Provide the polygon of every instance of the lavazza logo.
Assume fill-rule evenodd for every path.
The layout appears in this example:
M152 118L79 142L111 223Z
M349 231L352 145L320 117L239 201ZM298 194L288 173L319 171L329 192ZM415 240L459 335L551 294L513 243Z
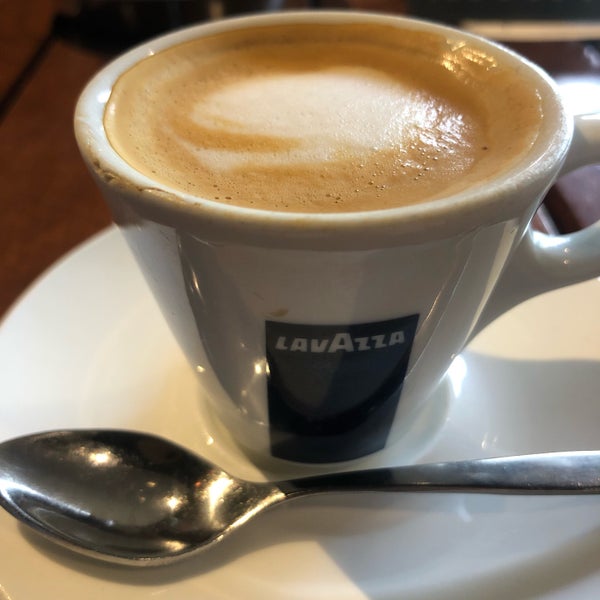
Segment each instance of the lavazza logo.
M340 332L326 338L312 338L300 337L278 336L275 346L275 350L282 351L310 353L360 352L388 348L392 346L404 344L406 340L404 330L399 330L388 333L368 336L353 337L349 332Z
M418 313L382 321L351 324L326 324L314 325L267 321L265 327L268 409L271 452L277 457L304 462L331 462L355 458L384 448L395 415L408 365L419 319Z

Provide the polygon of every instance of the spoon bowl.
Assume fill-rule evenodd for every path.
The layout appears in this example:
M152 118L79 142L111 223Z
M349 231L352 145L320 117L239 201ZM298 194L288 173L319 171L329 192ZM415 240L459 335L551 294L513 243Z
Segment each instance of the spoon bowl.
M274 482L252 482L237 478L184 448L165 439L146 433L116 430L66 430L33 434L0 443L0 505L16 518L52 540L72 550L110 562L143 566L169 563L208 548L261 512L286 500L316 493L353 491L458 492L538 494L571 494L600 493L600 452L565 452L407 466L338 473Z
M51 539L82 553L118 563L157 564L171 561L219 540L257 512L283 499L282 493L273 486L239 480L208 462L193 455L183 448L156 436L122 431L56 431L13 439L0 445L0 504L15 517Z

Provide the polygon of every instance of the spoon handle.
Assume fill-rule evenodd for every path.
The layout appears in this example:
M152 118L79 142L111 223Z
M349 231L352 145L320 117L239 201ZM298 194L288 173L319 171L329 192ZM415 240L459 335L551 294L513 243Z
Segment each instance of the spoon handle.
M296 479L281 483L280 489L289 496L295 496L328 492L357 491L452 492L526 494L600 494L600 451L577 451L573 452L558 452L442 463L423 464L349 472L344 472Z

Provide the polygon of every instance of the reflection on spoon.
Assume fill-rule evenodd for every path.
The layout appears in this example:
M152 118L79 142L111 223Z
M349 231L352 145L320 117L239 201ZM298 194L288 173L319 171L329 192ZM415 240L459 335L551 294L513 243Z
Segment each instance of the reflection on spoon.
M450 492L537 494L600 494L600 452L565 452L407 466L330 474L276 482L251 482L239 479L172 442L146 433L114 430L64 430L30 435L0 443L0 504L12 515L54 541L72 550L110 562L143 566L169 563L209 547L267 508L287 500L316 493L360 491Z

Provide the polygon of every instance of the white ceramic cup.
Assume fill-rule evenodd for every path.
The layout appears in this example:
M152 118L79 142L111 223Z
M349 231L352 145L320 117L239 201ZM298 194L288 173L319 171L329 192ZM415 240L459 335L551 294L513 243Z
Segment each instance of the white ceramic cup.
M554 82L533 64L494 44L462 32L415 20L349 12L275 13L210 23L172 33L135 48L103 69L84 90L76 109L75 128L80 149L190 362L203 379L210 406L236 441L257 459L273 456L303 463L328 463L361 458L408 436L450 364L478 330L510 307L541 292L600 275L600 235L598 224L574 235L555 237L534 232L529 224L544 194L560 173L600 159L600 120L595 116L572 118L565 111ZM234 207L172 190L135 171L111 147L103 127L103 111L117 76L151 53L197 37L251 25L303 22L380 22L397 27L442 32L450 41L466 43L515 66L539 93L544 111L538 138L518 164L484 184L439 200L394 209L344 214L294 214Z

